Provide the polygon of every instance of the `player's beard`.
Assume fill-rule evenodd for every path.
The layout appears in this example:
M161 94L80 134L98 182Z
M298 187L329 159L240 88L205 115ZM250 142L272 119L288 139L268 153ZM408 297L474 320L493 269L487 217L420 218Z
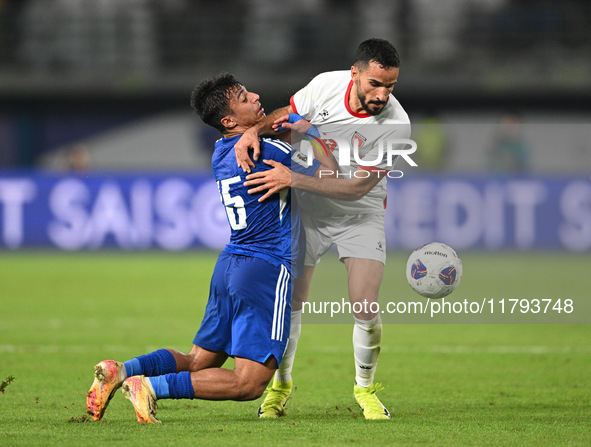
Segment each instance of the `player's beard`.
M378 105L383 105L379 110L372 110L369 106L366 100L366 96L362 92L361 88L360 81L358 81L357 86L357 95L363 109L370 115L375 116L380 114L383 110L386 105L386 102L376 101L371 101L368 103Z

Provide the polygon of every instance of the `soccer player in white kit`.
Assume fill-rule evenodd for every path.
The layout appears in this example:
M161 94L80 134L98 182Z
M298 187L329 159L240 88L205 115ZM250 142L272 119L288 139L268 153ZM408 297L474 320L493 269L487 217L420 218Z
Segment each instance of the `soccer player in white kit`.
M345 175L340 179L316 179L310 181L292 176L291 187L315 193L301 192L298 196L307 243L304 274L295 281L292 303L292 327L284 358L274 378L272 386L259 410L259 417L280 417L292 391L291 373L301 328L302 303L307 300L314 269L320 258L334 244L338 247L339 258L347 268L350 303L368 303L354 314L353 344L356 370L354 396L366 419L390 419L390 414L375 394L381 387L373 382L380 350L382 327L379 313L371 313L371 303L377 302L386 258L384 222L386 198L386 184L383 180L389 167L382 164L375 166L364 166L355 161L351 152L351 158L341 169ZM406 139L410 137L410 122L407 114L392 93L399 74L399 57L395 48L387 41L373 38L362 42L357 49L354 64L350 70L321 73L291 98L290 105L274 112L263 122L248 130L236 146L238 163L247 171L252 163L247 153L249 147L255 148L253 158L257 159L258 135L268 133L280 124L287 128L285 114L296 113L318 127L322 134L325 129L339 134L339 141L346 141L359 150L368 149L370 153L380 142L391 137ZM339 161L339 147L332 138L325 141ZM361 175L354 175L358 170L367 170Z

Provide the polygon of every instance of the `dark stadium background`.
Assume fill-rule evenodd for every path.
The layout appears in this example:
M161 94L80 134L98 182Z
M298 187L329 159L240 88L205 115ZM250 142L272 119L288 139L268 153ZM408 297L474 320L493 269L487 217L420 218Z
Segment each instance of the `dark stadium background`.
M105 172L125 176L113 180L120 188L124 203L131 208L127 182L142 174L154 192L159 185L153 176L181 173L208 179L211 144L219 135L198 122L189 107L189 95L196 82L225 70L233 73L252 90L258 92L267 112L286 104L290 96L320 71L348 69L357 43L374 35L394 42L402 57L401 75L394 93L411 116L414 137L422 150L417 170L405 169L406 179L427 179L429 189L438 190L442 181L464 181L483 197L492 178L504 197L503 236L477 227L472 240L462 244L447 233L463 231L462 224L471 214L456 203L456 226L445 232L438 216L423 216L430 231L421 234L420 209L414 223L418 232L404 244L392 239L389 246L409 248L432 239L445 240L462 248L557 248L584 252L591 247L591 230L585 222L591 213L589 175L591 152L589 134L591 87L591 7L584 1L453 0L359 1L309 0L301 2L244 1L58 0L0 0L0 179L5 178L0 210L1 247L54 246L36 225L40 220L55 221L55 210L33 216L30 208L43 209L56 196L46 190L72 174L86 185L90 177L98 186L89 186L86 213L101 212L91 209ZM495 138L509 119L524 137L528 158L524 164L492 155ZM511 198L519 196L507 182L526 179L541 182L545 188L538 203L535 194L518 188L530 201L524 212ZM127 247L107 230L100 241L75 243L69 249L110 246ZM33 194L22 190L15 199L6 179L33 179ZM529 235L513 226L513 221L533 210L538 213ZM170 243L172 249L204 245L198 240ZM164 247L150 240L131 248ZM196 201L189 192L179 201ZM185 213L189 221L197 212L193 208ZM389 207L405 201L391 198ZM406 202L414 202L415 196L406 194ZM398 228L408 225L402 221L392 223ZM406 208L393 218L409 214ZM567 200L575 192L580 199ZM478 201L475 209L487 208ZM200 221L192 227L209 225Z

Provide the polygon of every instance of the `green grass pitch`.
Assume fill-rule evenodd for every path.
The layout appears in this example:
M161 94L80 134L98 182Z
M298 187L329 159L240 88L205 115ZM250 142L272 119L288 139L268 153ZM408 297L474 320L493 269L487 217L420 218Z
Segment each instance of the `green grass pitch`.
M101 422L90 422L85 416L85 394L92 381L93 364L105 358L124 360L165 346L187 351L202 316L216 254L194 252L178 254L147 253L139 254L101 253L68 254L0 253L0 380L15 377L0 393L0 446L155 445L486 445L591 445L591 325L581 324L385 324L376 380L387 387L379 396L394 415L391 421L365 422L352 398L353 370L350 324L304 324L294 371L295 390L284 417L278 420L257 420L256 411L260 402L160 401L158 415L163 425L137 425L132 407L118 392ZM576 310L589 324L590 256L553 253L461 253L464 265L463 282L450 298L573 298ZM331 254L318 267L311 295L335 299L346 296L345 268ZM390 254L382 289L384 300L402 296L418 300L404 279L405 254Z

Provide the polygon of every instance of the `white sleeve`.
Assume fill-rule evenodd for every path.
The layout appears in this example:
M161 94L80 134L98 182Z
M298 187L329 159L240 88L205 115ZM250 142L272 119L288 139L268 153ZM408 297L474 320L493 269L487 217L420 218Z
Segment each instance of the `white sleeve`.
M318 75L308 83L305 87L301 89L292 96L290 100L290 103L294 112L304 117L305 119L310 120L315 116L322 90L322 83L320 79L322 75Z

